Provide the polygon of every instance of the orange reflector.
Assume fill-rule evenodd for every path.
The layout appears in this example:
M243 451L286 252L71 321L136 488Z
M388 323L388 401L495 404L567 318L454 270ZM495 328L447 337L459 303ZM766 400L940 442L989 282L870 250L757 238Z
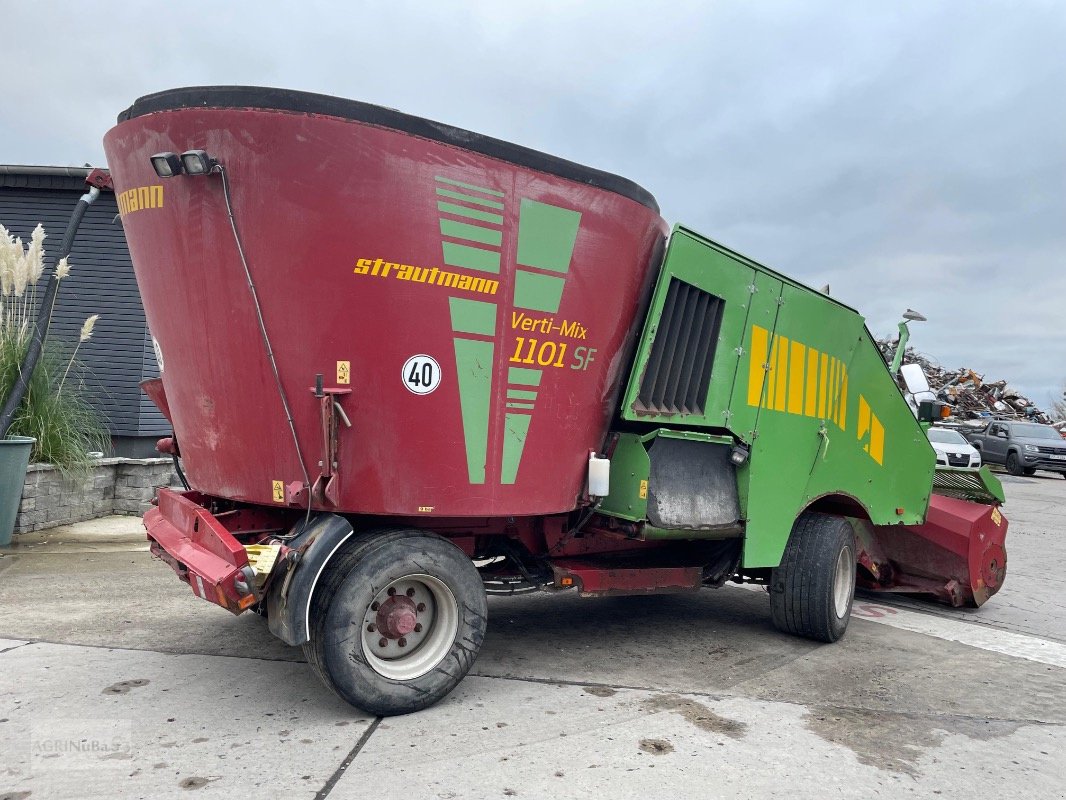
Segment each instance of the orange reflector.
M256 601L255 594L250 594L240 598L238 605L241 610L243 610L254 604Z
M573 586L573 578L569 577L564 577L560 579L560 585L565 587L566 586Z
M897 515L903 515L905 510L903 507L896 507L895 511Z
M225 608L229 606L228 599L221 586L216 586L216 592L218 600L218 604Z
M941 418L946 418L951 416L952 411L951 407L945 404L940 409L940 414Z

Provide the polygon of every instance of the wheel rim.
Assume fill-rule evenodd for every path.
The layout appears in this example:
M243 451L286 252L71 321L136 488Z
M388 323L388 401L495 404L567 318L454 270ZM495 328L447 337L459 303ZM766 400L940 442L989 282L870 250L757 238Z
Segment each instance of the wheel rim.
M397 579L379 591L367 609L362 622L363 651L369 666L385 678L400 681L412 680L429 672L443 660L450 650L458 631L459 613L457 601L446 584L431 575L417 574Z
M838 556L834 575L833 596L834 607L837 618L843 618L848 612L855 580L855 573L856 569L854 556L850 547L843 547Z

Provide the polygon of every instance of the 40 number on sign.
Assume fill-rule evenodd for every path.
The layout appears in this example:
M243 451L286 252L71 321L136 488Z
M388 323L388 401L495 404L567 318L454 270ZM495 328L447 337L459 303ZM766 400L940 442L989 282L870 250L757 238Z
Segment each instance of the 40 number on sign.
M433 357L423 354L419 354L406 359L402 369L402 379L405 387L411 392L417 395L425 395L431 393L439 386L441 378L441 371L438 363Z

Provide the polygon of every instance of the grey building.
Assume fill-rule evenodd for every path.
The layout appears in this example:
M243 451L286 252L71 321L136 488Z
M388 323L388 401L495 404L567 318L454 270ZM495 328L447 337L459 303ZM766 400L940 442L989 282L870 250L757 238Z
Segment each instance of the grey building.
M87 316L99 314L92 338L81 346L77 358L85 365L84 378L90 401L104 418L112 437L114 455L139 458L155 456L154 441L170 432L170 425L139 389L139 382L159 374L113 192L104 192L86 213L70 256L71 272L60 286L50 336L74 343ZM0 223L27 242L36 224L43 224L47 237L44 248L52 255L58 249L69 218L79 197L85 193L88 168L0 165Z

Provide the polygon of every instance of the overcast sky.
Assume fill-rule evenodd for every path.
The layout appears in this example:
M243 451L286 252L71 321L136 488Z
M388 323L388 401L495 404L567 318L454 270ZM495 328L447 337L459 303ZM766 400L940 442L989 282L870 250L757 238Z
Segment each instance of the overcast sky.
M641 7L622 2L291 2L58 2L1 0L3 109L0 113L0 164L103 164L101 138L120 111L142 94L184 85L249 84L301 89L373 102L516 142L629 177L654 192L668 221L681 223L815 287L829 283L833 295L860 309L875 335L890 333L904 308L918 309L930 320L913 326L912 344L948 367L971 366L991 380L1004 378L1045 407L1066 376L1066 2L882 1L729 2L672 0Z

